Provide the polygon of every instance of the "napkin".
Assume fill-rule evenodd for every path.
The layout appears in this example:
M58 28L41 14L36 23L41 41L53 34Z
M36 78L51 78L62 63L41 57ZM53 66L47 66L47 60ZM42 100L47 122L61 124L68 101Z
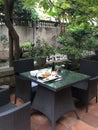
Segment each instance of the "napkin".
M30 71L30 75L32 76L36 76L38 72L38 70L32 70L34 71Z

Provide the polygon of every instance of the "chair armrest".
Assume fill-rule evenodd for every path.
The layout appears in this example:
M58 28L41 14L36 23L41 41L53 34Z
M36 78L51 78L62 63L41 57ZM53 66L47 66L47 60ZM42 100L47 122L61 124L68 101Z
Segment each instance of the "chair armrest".
M98 76L96 76L94 77L89 79L88 82L89 86L92 86L95 87L93 86L97 87L98 81Z
M0 106L2 106L8 104L10 101L10 93L9 88L1 88L0 91Z
M8 114L11 113L15 112L23 108L26 108L24 109L28 108L29 109L29 113L27 114L30 114L30 101L27 102L23 104L18 106L16 105L13 106L15 107L11 106L11 108L1 113L0 112L0 117Z
M28 102L26 103L11 109L4 112L0 113L0 130L30 130L30 102Z
M98 76L95 76L95 77L88 79L91 81L93 81L98 80Z

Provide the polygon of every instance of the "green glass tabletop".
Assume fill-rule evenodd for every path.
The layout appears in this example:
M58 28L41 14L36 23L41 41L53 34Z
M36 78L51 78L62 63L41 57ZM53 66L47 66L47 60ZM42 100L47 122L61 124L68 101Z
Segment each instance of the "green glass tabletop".
M33 76L29 73L31 72L27 72L21 73L21 76L23 76L32 80L33 81L34 81L42 85L43 86L48 88L54 91L57 91L63 89L72 85L76 83L80 82L84 80L88 80L90 77L90 76L83 74L68 70L64 69L61 69L59 73L58 71L58 75L61 77L55 80L49 81L44 81L41 79L35 76Z

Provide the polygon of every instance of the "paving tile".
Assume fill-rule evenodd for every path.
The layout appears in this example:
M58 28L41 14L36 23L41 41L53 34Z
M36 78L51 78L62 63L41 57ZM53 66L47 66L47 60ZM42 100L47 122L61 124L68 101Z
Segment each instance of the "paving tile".
M97 117L98 117L98 106L97 106L91 111L90 112L90 113Z
M90 111L95 108L97 104L95 103L97 102L92 103L90 102L88 106L88 111Z
M58 123L56 126L56 130L72 130L72 128L68 125L66 126L61 123Z
M76 105L76 109L78 114L80 117L86 114L86 110L85 105L80 102L79 101ZM88 106L88 111L92 111L96 106L97 105L96 100L94 97L90 102Z
M15 99L15 95L13 93L10 97L11 102L14 103Z
M91 126L80 120L81 121L79 121L75 124L72 126L72 130L95 130L95 128Z
M59 119L56 124L56 130L98 130L98 103L95 102L95 98L89 103L88 110L89 110L87 114L85 111L85 107L84 105L80 103L76 104L76 109L78 114L80 118L80 120L76 118L76 114L75 116L74 112L69 112L65 114L64 115L64 116ZM37 111L34 111L32 115L31 116L31 129L29 130L51 130L51 123L47 117L41 113ZM14 103L15 95L13 95L15 94L11 95L11 102ZM17 105L21 105L19 104L23 103L21 99L17 99Z
M37 123L41 125L49 123L49 122L48 118L43 117L45 116L39 115L35 114L37 115L32 115L32 118L31 118L33 121L33 123Z
M50 130L51 126L51 122L49 121L47 117L42 114L38 112L34 113L33 112L31 119L31 127L34 128L36 129L34 130L39 130L37 129L44 130ZM32 128L32 130L33 130L33 129Z
M98 128L98 117L97 117L90 113L88 113L86 114L80 119L86 123L91 125L92 126L96 128L97 126Z
M77 118L75 113L73 111L71 112L67 112L65 115L64 113L64 117L72 117ZM78 112L77 111L77 113L78 113Z
M31 130L51 130L51 126L49 125L50 126L44 125L39 125L38 123L36 124L33 123L31 126Z
M73 125L74 124L79 120L73 117L65 116L59 120L59 123L63 125L64 126L66 127L64 128L71 128Z

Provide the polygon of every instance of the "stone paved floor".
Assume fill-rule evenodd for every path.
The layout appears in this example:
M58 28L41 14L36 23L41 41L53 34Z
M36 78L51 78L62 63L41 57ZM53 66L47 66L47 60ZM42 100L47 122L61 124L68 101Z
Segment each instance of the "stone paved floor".
M89 105L89 112L87 113L85 113L85 107L82 105L78 103L76 106L78 114L79 114L80 118L80 120L77 119L73 112L70 112L64 115L63 116L62 118L57 121L56 126L56 130L98 130L98 102L96 105L95 98L93 99L92 100ZM51 123L45 115L44 117L44 115L37 111L33 112L33 113L31 117L31 130L51 130ZM20 103L18 99L18 104ZM13 98L11 98L12 100L13 102Z

